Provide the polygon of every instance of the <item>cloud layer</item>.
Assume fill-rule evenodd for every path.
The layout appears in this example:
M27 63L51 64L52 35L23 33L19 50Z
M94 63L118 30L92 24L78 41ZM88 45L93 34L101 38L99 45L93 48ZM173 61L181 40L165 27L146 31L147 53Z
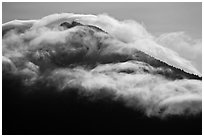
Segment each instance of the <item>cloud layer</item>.
M142 25L130 20L126 21L119 21L107 15L83 15L64 13L62 14L56 14L45 17L39 20L25 21L14 21L4 24L2 28L3 34L2 46L3 52L3 56L2 60L3 66L3 76L6 77L8 73L14 76L21 76L22 80L26 86L34 86L39 81L44 81L46 86L53 85L60 91L67 89L74 88L79 90L82 96L93 95L92 98L97 99L104 96L108 96L112 101L122 101L127 107L144 112L148 116L155 116L164 117L170 115L192 115L200 113L202 110L201 81L193 79L173 79L163 74L173 75L177 74L170 68L161 66L153 67L149 61L158 63L151 56L173 66L184 70L189 73L200 74L190 61L181 57L176 51L181 51L176 46L170 47L172 45L176 45L181 40L174 36L179 34L167 34L156 38L147 31ZM83 24L67 29L59 25L65 21L70 23L74 20ZM185 41L182 48L186 45L190 48L188 41ZM96 29L96 27L100 27L103 31ZM201 50L194 50L195 54ZM185 53L181 56L185 57ZM190 53L190 50L185 51Z

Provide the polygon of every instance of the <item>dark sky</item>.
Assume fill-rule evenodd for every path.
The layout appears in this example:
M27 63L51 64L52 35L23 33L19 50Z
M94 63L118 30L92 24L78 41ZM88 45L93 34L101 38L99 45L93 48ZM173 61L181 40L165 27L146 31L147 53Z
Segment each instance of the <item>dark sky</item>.
M156 2L152 3L141 3L137 2L129 3L124 3L120 2L114 3L98 3L100 2L92 3L88 2L84 3L78 3L80 2L72 3L69 2L65 3L35 3L31 2L27 3L5 3L5 1L2 5L2 19L3 23L10 21L14 19L38 19L50 14L57 13L67 12L87 14L97 14L106 13L115 18L119 20L130 19L136 20L137 22L142 23L146 26L147 30L154 34L159 34L168 32L183 31L195 38L202 38L202 3L168 3L170 2L160 3Z

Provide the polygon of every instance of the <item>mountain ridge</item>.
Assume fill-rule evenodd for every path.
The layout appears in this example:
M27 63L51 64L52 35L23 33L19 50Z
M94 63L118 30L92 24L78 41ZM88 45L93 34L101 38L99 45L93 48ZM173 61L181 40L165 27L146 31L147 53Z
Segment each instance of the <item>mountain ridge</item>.
M186 71L174 66L167 63L161 60L154 58L156 57L151 56L140 50L135 50L134 49L135 53L133 53L133 57L130 57L131 59L141 61L151 65L152 66L158 68L156 67L161 67L165 69L169 68L170 69L174 72L163 74L169 77L171 76L171 79L179 79L186 78L193 79L202 80L202 76L200 76L196 74L190 73ZM64 22L59 25L65 27L65 29L67 29L78 26L83 26L88 27L97 31L103 32L107 34L108 34L107 32L96 26L90 25L85 25L76 21L71 22L73 23ZM177 75L174 75L175 74Z

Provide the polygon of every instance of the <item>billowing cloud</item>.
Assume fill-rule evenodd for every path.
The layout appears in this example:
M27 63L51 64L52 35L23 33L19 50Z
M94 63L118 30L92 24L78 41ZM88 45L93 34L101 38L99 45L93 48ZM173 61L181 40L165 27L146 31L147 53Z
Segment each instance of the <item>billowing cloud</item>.
M174 32L170 33L162 34L162 35L158 37L157 42L164 46L173 50L179 53L179 55L191 61L194 66L201 72L202 70L202 44L200 39L194 39L187 35L186 33L182 32Z
M112 35L119 40L126 43L130 46L138 49L156 58L174 66L182 69L191 73L200 74L201 76L201 71L199 72L192 63L192 62L188 60L190 58L184 58L180 56L180 51L176 50L165 45L159 44L161 43L157 41L157 38L152 35L140 24L134 21L130 20L123 21L119 21L113 18L106 15L100 15L98 16L90 19L84 18L86 19L81 19L79 20L88 24L96 25L106 30ZM175 41L177 41L176 38Z
M23 22L19 21L10 22L3 25L3 38L2 42L3 56L3 73L5 78L7 73L15 76L21 76L24 86L36 86L35 84L40 81L44 81L46 87L50 85L55 86L60 91L74 88L79 90L81 95L84 96L91 94L96 99L103 95L108 96L111 100L124 102L124 105L133 109L142 111L148 116L155 116L164 117L170 115L179 115L188 113L190 115L197 114L202 111L201 82L200 77L186 73L187 72L199 74L195 67L187 60L183 58L176 52L168 48L168 46L161 46L157 39L153 36L141 25L134 21L119 21L107 15L81 15L64 13L62 14L56 14L45 17L39 20ZM59 25L64 22L73 23L75 20L78 24L68 28Z

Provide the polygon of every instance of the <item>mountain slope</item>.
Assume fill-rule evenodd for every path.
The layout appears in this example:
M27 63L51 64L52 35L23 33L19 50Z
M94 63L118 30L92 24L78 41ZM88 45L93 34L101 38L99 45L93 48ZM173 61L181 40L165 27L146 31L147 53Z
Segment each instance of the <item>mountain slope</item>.
M12 25L12 27L3 31L2 50L2 70L3 122L3 134L201 134L202 124L202 77L192 74L170 65L143 52L137 49L137 45L133 47L97 26L80 23L76 21L71 22L57 21L58 23L50 25L39 23L40 21L33 22L24 28L22 24L18 30L18 26Z

